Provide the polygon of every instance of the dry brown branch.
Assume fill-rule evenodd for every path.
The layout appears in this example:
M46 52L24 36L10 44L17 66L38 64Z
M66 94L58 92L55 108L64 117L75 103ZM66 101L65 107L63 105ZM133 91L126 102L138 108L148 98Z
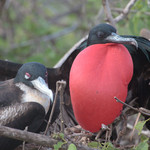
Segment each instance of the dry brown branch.
M43 135L29 132L11 128L3 126L0 126L0 135L3 136L8 137L14 139L25 141L30 143L34 143L38 145L41 145L46 147L53 148L53 145L58 143L60 141L50 138L52 137L50 137ZM77 148L77 149L84 150L95 150L97 149L89 148L89 147L78 144L77 146L76 144ZM63 148L61 149L67 149L69 144L71 143L69 141L68 144L63 145Z
M0 126L0 135L3 136L8 137L14 139L25 141L30 143L34 143L38 145L47 146L52 148L54 144L56 144L58 141L51 138L47 136L39 134L29 132L20 130L7 127L3 126Z
M138 109L139 108L135 108L127 104L120 100L116 97L113 97L117 100L116 101L126 106L135 111L139 113L139 112L144 115L149 116L150 116L150 111L148 109L142 108L142 107Z
M6 0L0 0L0 16L2 13L3 9L6 2Z
M136 120L132 131L130 137L130 141L132 141L135 129L136 126L138 122L141 115L141 113L139 112Z
M71 32L72 32L80 25L76 24L74 24L70 27L64 28L64 29L53 34L47 35L45 35L41 37L37 37L37 38L22 42L23 43L17 44L11 45L10 51L11 50L24 47L29 46L42 41L43 42L48 42L63 36L70 33Z
M57 22L61 20L59 19L63 19L62 18L67 16L71 14L74 14L79 15L80 12L82 7L83 7L83 4L82 3L78 5L63 13L59 14L55 16L51 19L50 18L49 22L54 24L57 23L59 23Z
M23 143L22 150L25 150L25 146L26 142L24 140ZM26 132L28 130L28 126L26 126L25 129Z
M115 22L113 18L109 4L108 0L102 0L102 2L104 9L107 19L111 25L115 27Z
M142 129L141 134L146 136L150 138L150 132L147 128L147 130L143 130ZM133 130L134 126L132 126L132 125L128 123L127 126L128 129Z
M61 124L61 132L64 133L64 124L63 113L64 103L64 99L63 95L66 85L66 81L62 81L64 80L56 82L59 84L60 98L60 110Z
M121 14L114 19L115 23L119 22L119 21L124 19L125 18L126 18L134 4L135 4L137 0L130 0L128 4L126 6Z
M63 102L63 97L62 99L63 95L62 95L64 91L64 90L66 83L65 81L57 81L56 84L56 92L53 105L49 119L45 130L44 135L46 135L48 131L49 127L51 123L52 118L54 111L57 100L58 92L62 90L63 90L63 92L61 92L61 94L60 98ZM42 149L41 148L41 146L40 146L38 150Z
M124 19L125 18L126 18L130 11L133 6L137 0L130 0L129 2L123 10L121 14L115 18L113 18L109 4L108 0L102 0L104 9L105 11L106 16L107 20L111 25L115 26L116 23Z
M59 89L58 80L56 83L56 92L53 105L49 119L44 133L46 135L48 131L48 129L50 125L54 111L57 99Z
M119 8L111 8L111 12L112 11L119 13L123 13L123 10L125 9ZM137 13L139 11L137 10L130 10L130 13ZM143 12L144 14L150 16L150 12Z

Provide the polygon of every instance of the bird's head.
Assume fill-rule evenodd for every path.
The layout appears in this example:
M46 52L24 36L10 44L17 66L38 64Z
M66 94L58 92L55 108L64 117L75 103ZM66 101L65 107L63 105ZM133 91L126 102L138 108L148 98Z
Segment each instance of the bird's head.
M88 37L88 41L87 45L90 46L88 45L98 44L113 43L128 44L134 45L137 49L138 45L135 39L131 38L124 37L120 36L117 34L116 33L116 29L112 26L108 24L104 23L105 24L100 24L91 29Z
M52 91L48 88L47 80L48 82L48 75L47 70L45 66L39 63L35 62L29 62L31 63L26 63L22 65L22 66L18 71L16 76L14 80L14 83L22 83L41 92L49 96L52 101L53 99L53 95Z

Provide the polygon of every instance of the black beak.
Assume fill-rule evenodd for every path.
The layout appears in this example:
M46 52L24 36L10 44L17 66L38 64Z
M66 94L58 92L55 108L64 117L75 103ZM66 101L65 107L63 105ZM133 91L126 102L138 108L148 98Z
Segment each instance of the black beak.
M133 38L129 38L120 36L115 33L113 33L107 37L105 38L107 39L105 39L107 43L115 43L126 44L133 45L137 48L138 48L138 44L136 40Z

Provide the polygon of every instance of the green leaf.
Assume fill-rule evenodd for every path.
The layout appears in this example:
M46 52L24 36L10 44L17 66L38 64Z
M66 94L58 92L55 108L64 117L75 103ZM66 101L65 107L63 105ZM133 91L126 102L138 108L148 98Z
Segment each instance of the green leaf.
M56 139L60 139L65 141L64 136L64 134L62 133L56 133L58 134L53 134L52 137Z
M74 144L70 144L68 148L68 150L77 150L76 146Z
M135 127L135 129L139 130L138 131L138 135L140 135L142 131L143 127L146 122L144 121L139 121Z
M101 144L98 142L92 141L94 142L90 142L89 141L88 146L92 148L96 148L101 147Z
M102 150L117 150L119 149L115 148L111 142L107 142L103 144L105 145L102 147Z
M65 142L58 142L58 143L54 145L54 150L59 150L59 148L61 148L64 143Z
M141 133L140 138L141 143L142 142L147 140L149 138L145 135L142 135Z
M135 129L139 130L138 131L138 135L140 135L142 131L143 127L144 126L146 122L150 120L150 118L144 121L139 121L135 127Z
M147 141L148 139L138 144L138 146L134 149L137 150L148 150L149 145L148 145Z
M64 135L65 134L61 133L59 135L61 139L64 139Z

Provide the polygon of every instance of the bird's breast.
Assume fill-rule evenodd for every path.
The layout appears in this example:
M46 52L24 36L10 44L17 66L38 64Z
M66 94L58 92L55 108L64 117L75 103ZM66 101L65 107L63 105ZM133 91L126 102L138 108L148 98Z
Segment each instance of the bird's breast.
M39 91L35 89L33 89L21 83L17 83L16 86L17 86L25 93L23 93L21 101L22 103L27 102L36 102L40 104L44 107L46 113L47 113L50 105L50 100L49 96L46 96L48 95L42 93Z
M73 108L76 118L79 123L83 128L92 132L98 131L101 127L102 123L106 125L112 123L115 118L119 115L122 109L122 104L118 103L114 100L114 96L124 101L125 101L127 94L127 90L128 84L132 78L133 70L133 65L131 57L127 49L123 45L119 44L96 44L89 47L85 49L78 55L73 63L70 74L70 89L71 97Z

